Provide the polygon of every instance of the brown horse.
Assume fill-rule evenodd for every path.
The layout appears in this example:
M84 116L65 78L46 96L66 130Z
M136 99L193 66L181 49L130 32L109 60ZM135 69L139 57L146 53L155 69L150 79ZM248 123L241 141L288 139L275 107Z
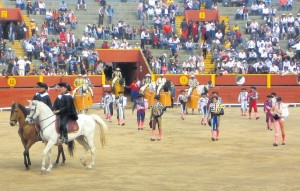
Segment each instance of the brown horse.
M32 125L25 122L25 119L27 115L27 111L25 107L21 104L17 102L14 102L11 107L10 124L11 126L15 126L18 121L19 127L18 133L20 137L25 150L24 150L23 154L24 158L24 163L27 170L31 164L30 158L29 155L29 150L34 143L38 141L38 137L39 137L37 129L36 129L34 124ZM62 160L63 158L62 164L64 164L66 159L62 145L58 145L58 155L56 161L54 165L57 165L59 162L60 154L62 154Z

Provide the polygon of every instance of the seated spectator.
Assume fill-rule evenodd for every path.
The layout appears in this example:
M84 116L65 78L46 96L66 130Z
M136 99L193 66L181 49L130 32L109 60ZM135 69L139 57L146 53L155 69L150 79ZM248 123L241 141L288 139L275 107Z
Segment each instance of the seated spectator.
M153 48L157 47L158 50L160 47L160 42L159 38L157 34L155 34L153 40L152 46Z
M21 8L19 9L24 10L25 6L24 0L16 0L16 8Z
M243 18L244 20L248 20L249 12L248 8L244 6L243 7Z
M259 7L256 2L254 2L251 7L251 15L258 15L259 13Z
M238 20L242 19L243 17L243 8L238 8L236 12L236 14L235 19Z
M249 52L248 62L250 62L250 63L254 61L255 62L256 62L258 57L256 52L252 49L250 53Z
M89 44L89 48L94 48L95 46L95 38L91 35L89 35L88 40Z
M280 7L279 8L279 12L280 10L283 11L287 10L287 1L289 0L279 0Z
M275 65L274 61L270 67L269 72L271 74L279 74L279 69L277 65Z
M46 13L46 7L45 3L41 0L40 0L38 4L40 13L41 15L45 15Z
M77 25L77 20L76 16L72 13L71 18L70 16L70 21L71 29L75 29Z
M51 9L48 9L45 14L45 17L47 21L53 20L53 14Z
M33 4L32 6L31 1L28 1L27 6L26 4L27 15L28 17L31 13L32 15L34 10L33 8Z
M189 39L186 43L186 45L185 43L187 53L190 53L188 52L193 53L193 47L194 47L192 39Z
M66 5L65 1L61 1L63 2L59 5L59 10L64 12L65 11L69 10L68 9L67 4Z
M79 8L82 7L86 12L86 5L85 0L78 0L77 3L77 10L81 9Z

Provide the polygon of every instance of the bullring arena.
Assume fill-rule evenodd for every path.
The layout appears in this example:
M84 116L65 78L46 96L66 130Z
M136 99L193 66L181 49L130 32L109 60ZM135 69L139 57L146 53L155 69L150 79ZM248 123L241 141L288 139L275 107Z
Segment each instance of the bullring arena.
M299 113L300 97L300 13L300 1L242 0L80 0L67 1L55 0L25 1L0 0L0 102L0 191L60 190L67 191L203 191L300 191ZM87 115L95 114L102 117L108 126L106 146L101 147L100 128L96 128L94 140L96 148L95 166L91 169L82 165L80 160L81 146L75 140L75 152L73 158L67 154L67 145L63 144L67 160L54 168L50 172L41 171L42 153L45 147L41 141L35 143L29 150L31 161L29 169L25 168L23 156L24 149L18 134L18 126L10 127L10 107L13 102L18 102L26 106L37 91L37 82L47 83L52 103L58 94L57 85L64 82L69 84L78 110L85 111ZM192 86L188 81L194 78L199 82L191 93L187 105L189 112L182 121L180 114L180 107L168 108L162 117L163 140L150 141L152 131L149 127L150 109L146 111L145 130L137 130L136 112L131 113L132 101L125 108L126 121L124 126L118 126L116 116L116 108L111 122L105 119L103 109L98 105L106 91L114 90L115 94L125 90L125 95L129 101L132 91L140 88L135 80L148 85L143 95L153 104L155 89L163 88L159 101L169 106L171 102L171 94L175 94L175 103L180 92ZM289 115L286 119L285 127L286 141L283 146L279 135L279 145L274 144L274 132L267 129L262 105L272 91L283 98L283 102L289 104ZM202 93L211 96L214 91L218 92L225 106L225 114L220 117L220 135L217 141L211 138L211 127L201 124L201 116L197 110L197 102ZM242 87L248 92L253 86L257 87L260 118L241 116L237 99ZM52 147L52 164L56 160L57 147ZM163 73L166 80L158 82ZM89 151L87 160L92 160ZM195 113L191 112L191 108L196 108ZM87 102L93 106L87 108Z
M267 130L261 106L258 111L262 117L258 120L250 120L246 117L241 117L239 108L233 107L227 107L221 119L221 126L220 141L212 142L210 138L210 127L200 125L200 114L188 115L183 122L179 116L179 108L168 109L163 118L164 137L162 141L150 142L151 131L148 127L143 131L137 131L135 114L131 115L131 109L126 109L126 126L118 126L114 115L112 124L106 121L109 127L108 132L108 141L105 147L101 148L99 138L99 130L98 128L94 139L96 147L96 163L94 169L88 170L82 166L79 160L79 154L83 148L77 143L75 155L72 159L68 154L65 166L59 166L53 169L51 174L41 175L40 171L41 163L41 155L44 145L40 142L36 143L30 150L32 165L29 170L25 170L23 162L23 149L17 132L18 128L9 126L9 111L0 112L1 121L0 128L0 156L1 176L0 180L1 190L108 190L223 190L264 190L268 191L295 190L300 190L299 177L300 144L298 140L300 136L298 114L300 110L296 107L289 108L290 115L286 121L287 144L283 146L273 147L274 132ZM94 113L103 116L103 111L96 108L89 110L88 114ZM56 157L57 150L55 146L52 150L52 160ZM149 109L145 120L149 122Z

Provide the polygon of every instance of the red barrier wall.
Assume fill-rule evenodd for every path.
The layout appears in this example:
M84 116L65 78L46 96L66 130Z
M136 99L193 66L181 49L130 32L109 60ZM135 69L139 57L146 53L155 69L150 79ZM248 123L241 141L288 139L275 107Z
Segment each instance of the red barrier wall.
M256 85L258 93L260 94L259 99L259 103L263 103L266 98L266 96L272 92L276 92L278 96L282 96L284 101L287 102L300 103L300 87L296 81L297 75L291 75L284 76L278 75L270 75L271 88L267 88L267 75L244 75L246 80L243 86L236 85L235 75L226 75L215 77L216 87L210 89L209 92L218 91L220 95L223 99L224 103L237 103L237 97L242 87L246 87L250 90L249 86ZM49 88L62 81L67 82L72 85L77 76L29 76L23 77L18 76L14 77L16 83L13 89L8 86L8 77L0 77L0 107L9 107L13 101L19 101L26 105L26 100L31 100L33 96L37 91L36 84L40 79L48 84ZM95 87L93 90L95 95L93 101L95 102L99 102L103 93L103 87L101 81L102 76L90 76L90 78ZM180 84L180 78L183 77L188 80L189 75L170 75L166 74L165 77L173 82L176 87L176 95L179 95L180 90L189 88L187 87L189 86ZM213 75L195 75L200 84L205 84L214 77ZM53 102L58 93L55 89L49 89L49 93ZM159 75L155 75L154 77L156 80Z

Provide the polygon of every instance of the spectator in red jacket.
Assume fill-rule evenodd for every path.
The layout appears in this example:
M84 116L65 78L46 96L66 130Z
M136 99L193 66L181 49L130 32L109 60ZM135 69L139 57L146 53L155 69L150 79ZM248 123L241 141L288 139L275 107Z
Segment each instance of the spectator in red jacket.
M168 39L171 37L172 28L169 22L167 22L163 27L163 29Z
M60 43L61 42L65 41L66 43L67 39L66 34L63 28L59 35L60 39Z

